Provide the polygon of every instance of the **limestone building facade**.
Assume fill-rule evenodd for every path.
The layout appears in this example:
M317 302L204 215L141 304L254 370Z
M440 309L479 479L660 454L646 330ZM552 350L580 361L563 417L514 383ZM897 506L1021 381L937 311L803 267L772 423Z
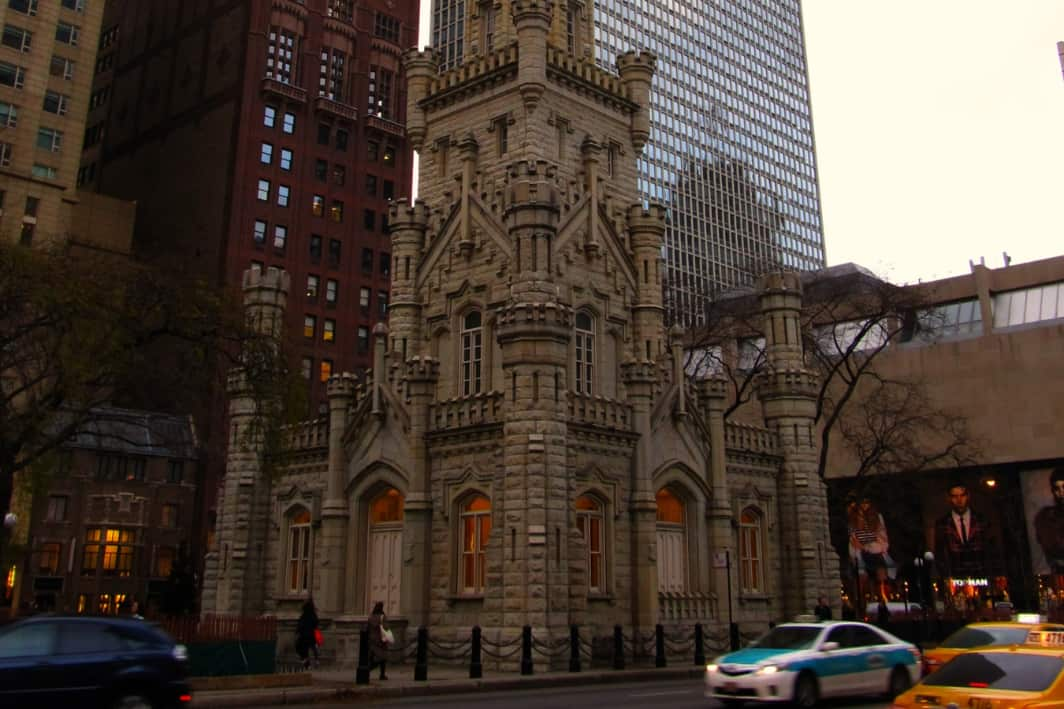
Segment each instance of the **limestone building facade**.
M393 261L389 322L374 329L374 367L368 381L341 374L328 380L329 415L293 429L282 471L268 476L245 432L256 414L242 371L230 375L230 448L214 546L207 559L202 609L212 613L271 613L293 620L306 597L313 596L341 662L355 661L358 634L373 603L382 600L395 628L427 626L436 638L465 638L475 623L492 639L512 640L526 624L544 642L566 636L575 622L590 635L608 635L615 624L648 635L656 624L726 626L730 617L753 630L810 608L838 585L838 565L830 550L823 483L815 475L812 375L803 368L797 321L802 287L791 273L767 277L761 294L771 366L759 383L764 426L724 424L727 381L689 379L682 371L681 333L664 328L661 249L667 213L637 197L637 160L649 134L648 96L656 59L646 52L621 55L616 76L566 49L564 19L553 2L504 0L494 26L507 40L478 60L440 74L432 50L407 52L408 136L421 155L421 202L397 201L390 212ZM282 321L290 286L286 273L248 271L243 284L252 317L268 329Z

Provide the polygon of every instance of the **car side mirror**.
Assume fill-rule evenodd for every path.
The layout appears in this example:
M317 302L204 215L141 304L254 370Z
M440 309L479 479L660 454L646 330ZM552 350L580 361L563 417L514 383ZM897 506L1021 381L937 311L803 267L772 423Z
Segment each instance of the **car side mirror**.
M819 649L823 652L830 652L838 649L840 646L838 642L830 641L822 643Z

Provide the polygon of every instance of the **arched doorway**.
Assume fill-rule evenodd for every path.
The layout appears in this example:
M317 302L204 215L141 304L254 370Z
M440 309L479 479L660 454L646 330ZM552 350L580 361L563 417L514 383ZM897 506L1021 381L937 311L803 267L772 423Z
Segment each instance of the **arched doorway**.
M368 612L377 601L383 602L386 615L394 616L399 614L400 588L402 570L403 496L396 488L388 488L372 499L369 509L368 540L368 576L366 605Z

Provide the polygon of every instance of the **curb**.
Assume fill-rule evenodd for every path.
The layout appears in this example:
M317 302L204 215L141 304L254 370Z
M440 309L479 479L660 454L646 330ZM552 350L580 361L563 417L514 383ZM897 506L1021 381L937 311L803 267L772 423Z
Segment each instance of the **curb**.
M470 693L485 691L509 691L550 687L572 686L701 678L704 672L703 667L683 667L622 671L504 677L475 680L465 679L449 679L390 686L374 685L351 685L339 687L310 687L288 688L277 691L262 690L246 691L212 691L193 694L193 707L234 707L267 706L319 702L329 700L354 701L365 699L399 698Z

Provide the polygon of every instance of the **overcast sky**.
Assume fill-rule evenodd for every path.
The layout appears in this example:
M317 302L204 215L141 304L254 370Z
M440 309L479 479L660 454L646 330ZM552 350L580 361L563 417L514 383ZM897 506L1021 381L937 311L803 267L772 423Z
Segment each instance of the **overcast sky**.
M912 282L967 273L969 259L995 267L1002 265L1003 250L1017 263L1064 254L1064 83L1055 43L1064 39L1064 0L804 0L804 18L828 264L855 261L896 282Z

